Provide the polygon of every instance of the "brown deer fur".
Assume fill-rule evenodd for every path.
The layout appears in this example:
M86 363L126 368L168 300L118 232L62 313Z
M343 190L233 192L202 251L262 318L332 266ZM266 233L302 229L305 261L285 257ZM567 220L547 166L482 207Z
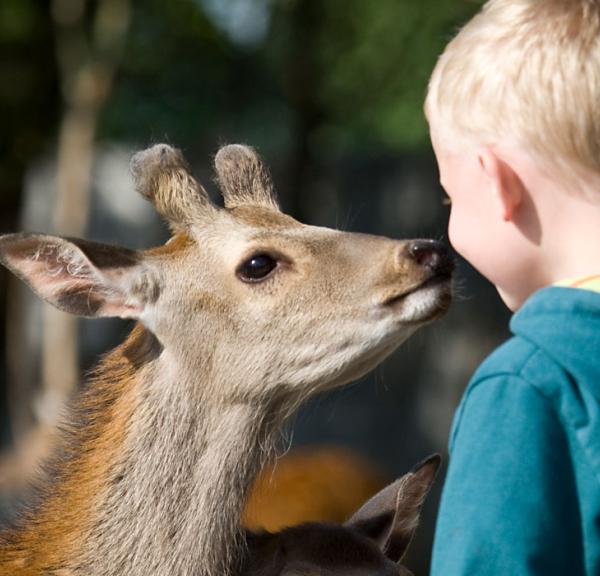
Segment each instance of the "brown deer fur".
M73 405L68 425L58 436L52 474L42 484L37 505L24 512L15 527L0 534L0 575L47 576L224 576L236 570L244 546L239 519L251 481L271 455L282 424L304 399L319 391L347 383L370 370L420 326L441 315L449 306L452 263L444 248L430 241L398 241L302 225L279 211L266 168L251 147L227 146L217 154L216 169L227 207L217 208L189 173L179 152L160 144L135 156L132 167L137 187L168 220L176 235L163 248L139 251L44 235L21 234L0 236L0 261L31 286L38 295L64 311L91 317L114 316L139 320L126 342L106 357Z

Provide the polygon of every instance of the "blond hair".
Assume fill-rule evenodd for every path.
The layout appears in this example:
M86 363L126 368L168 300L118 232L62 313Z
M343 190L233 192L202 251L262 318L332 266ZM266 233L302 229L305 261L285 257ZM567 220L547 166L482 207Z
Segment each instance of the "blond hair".
M474 141L480 144L496 144L500 141L515 143L548 163L567 165L574 171L600 175L600 0L489 0L477 15L468 22L448 45L440 57L431 77L426 103L427 117L446 135L464 142Z

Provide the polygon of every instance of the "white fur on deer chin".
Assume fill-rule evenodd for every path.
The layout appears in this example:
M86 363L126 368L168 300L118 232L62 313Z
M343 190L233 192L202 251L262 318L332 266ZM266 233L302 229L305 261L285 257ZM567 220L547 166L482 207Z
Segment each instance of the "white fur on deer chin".
M421 323L431 321L444 314L448 307L451 299L451 280L449 279L442 283L426 286L406 296L402 305L402 312L399 318L404 322L410 322Z

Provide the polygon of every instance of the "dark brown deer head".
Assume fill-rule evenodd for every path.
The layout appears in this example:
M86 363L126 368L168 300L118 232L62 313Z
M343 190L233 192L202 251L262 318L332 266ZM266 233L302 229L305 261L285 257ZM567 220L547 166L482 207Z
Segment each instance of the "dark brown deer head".
M417 465L413 470L385 488L368 501L343 525L311 523L286 529L274 534L266 533L247 533L248 555L242 576L407 576L411 574L406 568L400 565L418 525L421 508L435 478L440 462L440 457L435 455Z

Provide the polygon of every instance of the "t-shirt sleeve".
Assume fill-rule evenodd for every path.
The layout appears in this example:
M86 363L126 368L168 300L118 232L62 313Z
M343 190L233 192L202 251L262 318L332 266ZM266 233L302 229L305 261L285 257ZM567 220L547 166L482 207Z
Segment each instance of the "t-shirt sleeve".
M438 517L432 562L432 576L463 576L575 575L585 573L577 563L581 561L581 524L572 465L567 440L551 402L529 383L514 375L501 375L484 379L470 388L455 422L449 466Z

